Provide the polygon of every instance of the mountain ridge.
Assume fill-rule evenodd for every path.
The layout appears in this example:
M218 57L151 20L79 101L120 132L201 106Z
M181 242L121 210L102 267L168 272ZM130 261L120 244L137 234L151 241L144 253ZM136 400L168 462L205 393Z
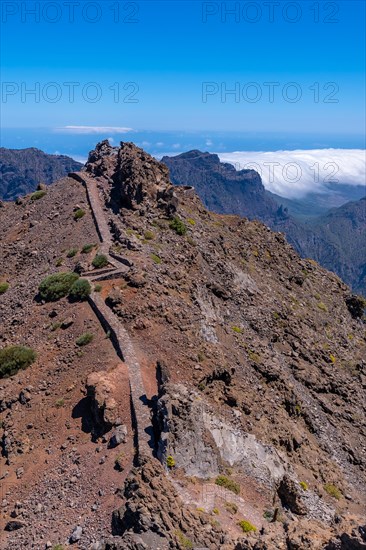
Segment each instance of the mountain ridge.
M34 191L40 183L49 184L65 176L70 172L81 169L82 164L65 155L52 155L45 153L39 149L33 147L24 149L8 149L0 147L0 200L14 200L18 197Z
M314 259L340 276L358 292L366 296L366 284L364 256L356 251L364 251L364 241L366 241L366 216L364 199L338 207L338 216L330 213L307 218L303 215L301 220L292 215L291 208L292 201L283 200L265 190L259 174L253 171L234 171L235 167L228 168L227 163L221 163L217 155L195 151L193 157L189 152L187 156L163 157L162 161L169 167L173 183L180 185L191 182L208 208L220 213L232 213L242 215L252 219L257 219L270 226L273 230L284 232L288 240L301 256ZM353 209L353 218L358 217L354 231L348 224L348 231L341 233L342 214L348 212ZM330 223L335 225L333 234L327 227ZM240 186L234 184L239 180Z
M256 221L208 212L190 186L172 186L166 167L129 142L115 149L103 141L91 153L84 169L50 186L37 202L25 197L17 203L3 203L0 210L1 252L6 261L8 288L0 297L3 328L1 347L23 343L38 351L36 363L1 382L2 466L7 472L8 489L2 515L9 530L5 548L27 548L30 540L37 547L74 542L89 550L206 547L212 550L266 550L281 549L322 550L347 549L347 543L363 548L366 483L363 448L366 369L364 324L354 296L341 280L312 261L300 258L282 236ZM37 298L39 282L48 274L72 271L90 282L93 289L88 301L74 301L63 297L52 303ZM142 387L133 388L134 372L139 367ZM96 256L107 256L103 268L94 267ZM82 348L77 342L85 332L92 336ZM243 526L257 528L245 534ZM148 442L141 453L140 440Z

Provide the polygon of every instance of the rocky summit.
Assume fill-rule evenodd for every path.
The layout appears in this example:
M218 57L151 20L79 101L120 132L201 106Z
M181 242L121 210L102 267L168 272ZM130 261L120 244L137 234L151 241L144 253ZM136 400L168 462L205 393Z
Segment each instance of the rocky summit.
M130 142L112 148L106 140L91 152L85 168L14 202L1 203L0 339L1 487L1 549L52 549L73 548L96 550L190 549L229 550L357 550L366 549L366 426L365 422L366 358L365 304L340 278L309 259L301 259L283 235L258 222L237 216L212 213L204 207L193 186L172 186L167 168ZM257 186L254 173L245 175Z

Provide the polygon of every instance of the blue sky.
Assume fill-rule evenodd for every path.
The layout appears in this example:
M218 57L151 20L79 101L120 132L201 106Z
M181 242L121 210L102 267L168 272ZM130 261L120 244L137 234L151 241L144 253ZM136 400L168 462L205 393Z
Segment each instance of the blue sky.
M188 132L200 134L214 132L296 136L297 146L306 145L309 134L317 144L327 135L325 146L342 146L338 136L344 136L343 146L362 147L364 129L365 71L365 4L361 1L331 2L306 0L294 2L211 2L189 1L89 2L80 0L75 3L73 18L69 3L59 0L57 11L50 1L9 2L2 0L2 141L10 147L8 128L61 128L67 126L129 127L139 132ZM236 16L225 13L236 6ZM74 88L74 101L70 100L70 86ZM26 11L39 8L37 16ZM36 96L25 92L30 89L36 89ZM274 83L271 98L269 82ZM224 93L235 88L236 94Z

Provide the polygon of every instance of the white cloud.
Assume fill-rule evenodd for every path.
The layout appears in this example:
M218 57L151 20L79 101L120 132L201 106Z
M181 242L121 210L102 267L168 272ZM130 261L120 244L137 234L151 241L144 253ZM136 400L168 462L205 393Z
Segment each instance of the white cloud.
M83 164L85 164L87 161L87 157L85 157L77 155L69 154L71 155L67 155L74 159L74 160Z
M56 132L64 133L81 134L122 134L127 133L133 131L133 128L119 127L114 127L108 126L104 127L92 126L66 126L64 127L60 127L55 129Z
M112 145L113 145L114 142L115 144L115 141L113 137L109 137L107 138L111 146Z
M213 143L211 139L206 139L206 143L205 141L206 146L210 147L211 145L212 147Z
M240 151L229 153L217 153L221 161L233 164L237 170L246 169L254 169L261 175L264 186L271 192L290 198L299 198L310 192L322 192L331 184L366 185L366 160L365 151L360 149L320 149L318 150L303 150L264 152Z

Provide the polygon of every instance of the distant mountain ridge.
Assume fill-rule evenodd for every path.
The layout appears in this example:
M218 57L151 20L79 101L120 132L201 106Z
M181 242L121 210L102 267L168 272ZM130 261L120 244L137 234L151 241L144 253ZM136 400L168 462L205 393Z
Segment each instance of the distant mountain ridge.
M0 199L7 200L14 200L19 196L27 194L35 190L39 183L49 184L65 176L70 172L79 170L84 165L67 156L47 154L36 148L18 149L20 150L12 149L0 148Z
M267 194L260 176L255 170L245 169L238 171L230 163L222 163L217 155L197 150L193 150L173 157L164 156L161 161L169 167L172 182L177 185L184 183L194 186L207 208L220 213L237 214L244 216L250 219L256 218L269 223L278 216L283 214L275 200Z
M217 155L195 150L172 157L165 156L162 160L169 168L172 182L177 185L193 185L206 206L210 209L219 213L242 215L252 220L257 219L268 225L271 229L285 233L289 243L293 245L301 256L312 258L328 269L333 271L337 274L358 293L366 294L366 198L351 202L320 215L314 215L312 211L317 197L312 197L308 204L284 199L266 191L259 174L253 170L236 171L234 167L227 163L222 163ZM319 211L324 211L324 204Z

